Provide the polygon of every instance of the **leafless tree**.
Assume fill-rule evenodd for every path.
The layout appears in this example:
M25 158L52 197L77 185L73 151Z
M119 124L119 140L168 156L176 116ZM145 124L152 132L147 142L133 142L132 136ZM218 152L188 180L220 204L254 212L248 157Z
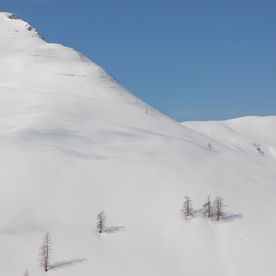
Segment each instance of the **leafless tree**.
M207 202L206 202L203 204L201 212L202 212L203 216L208 218L212 220L213 218L213 213L212 206L210 198L210 196L208 196Z
M183 204L182 213L183 213L185 218L187 219L191 217L194 217L193 213L192 204L192 200L187 196L185 196L185 199Z
M24 276L29 276L29 273L27 269L24 274Z
M97 215L97 229L98 233L102 233L104 232L106 217L103 211L101 212Z
M43 240L40 250L40 255L39 253L40 259L40 264L44 271L47 272L50 268L50 259L51 247L51 243L50 234L48 233L46 233Z
M214 219L218 221L224 218L224 213L223 208L227 205L224 205L224 201L221 197L217 197L214 201L212 205L212 211Z

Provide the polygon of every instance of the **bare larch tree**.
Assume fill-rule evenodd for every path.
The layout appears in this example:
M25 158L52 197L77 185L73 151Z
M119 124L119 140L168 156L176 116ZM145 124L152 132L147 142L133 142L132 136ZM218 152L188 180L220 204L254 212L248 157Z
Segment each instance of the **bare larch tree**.
M203 216L208 218L212 220L213 218L213 213L212 206L210 198L210 196L208 196L207 202L206 202L203 204L201 212L202 212Z
M50 234L48 233L46 233L43 240L40 250L40 264L44 271L47 272L50 268L50 261L51 243Z
M212 205L212 208L213 218L218 221L224 218L224 213L223 208L225 207L224 202L224 201L221 197L217 197L214 201Z
M105 212L100 212L97 216L97 229L98 233L102 233L104 232L106 217L104 213Z
M193 213L192 204L192 200L187 196L185 196L185 199L183 204L182 213L183 213L185 218L187 219L191 217L194 217Z

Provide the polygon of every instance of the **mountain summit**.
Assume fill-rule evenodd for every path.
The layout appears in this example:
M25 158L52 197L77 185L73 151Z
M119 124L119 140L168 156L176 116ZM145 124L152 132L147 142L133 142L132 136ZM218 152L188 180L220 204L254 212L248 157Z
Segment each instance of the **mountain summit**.
M47 43L32 26L10 13L0 13L0 162L1 166L0 199L0 275L11 276L20 275L41 276L46 274L38 261L41 246L45 253L45 241L53 240L48 274L59 276L91 275L104 276L148 276L200 276L246 276L275 275L274 259L276 254L276 219L272 212L276 207L275 195L276 189L276 128L276 117L251 117L222 122L187 122L179 124L138 99L119 84L102 68L75 50L58 44ZM209 195L212 203L218 195L225 203L223 219L218 221L203 217L201 210ZM193 215L186 220L181 212L186 195L192 199ZM104 224L101 233L97 233L97 226Z
M0 13L0 60L1 64L0 71L0 82L2 93L2 99L0 105L3 126L0 131L5 135L19 136L39 143L50 141L54 144L61 141L59 147L67 146L64 140L74 139L82 142L74 150L80 151L80 145L85 146L85 153L89 152L93 136L94 143L98 138L102 141L102 137L98 137L96 129L99 125L101 133L104 127L107 132L118 131L115 126L122 128L123 136L132 136L133 132L154 131L167 136L172 131L184 132L179 125L141 101L131 94L114 80L103 69L75 50L58 44L48 43L41 39L36 30L27 23L10 13ZM74 143L69 143L70 151ZM98 149L93 146L93 151ZM163 128L163 122L167 126Z

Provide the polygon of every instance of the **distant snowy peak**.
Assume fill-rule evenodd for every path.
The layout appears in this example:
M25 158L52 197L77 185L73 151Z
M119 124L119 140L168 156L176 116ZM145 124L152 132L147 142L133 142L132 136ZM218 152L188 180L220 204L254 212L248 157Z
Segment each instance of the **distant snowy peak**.
M275 138L276 128L276 116L266 116L262 117L254 116L249 116L222 121L199 121L183 122L182 125L190 128L197 132L207 136L211 139L216 140L225 145L239 151L265 154L276 159L276 154L275 150L276 146Z

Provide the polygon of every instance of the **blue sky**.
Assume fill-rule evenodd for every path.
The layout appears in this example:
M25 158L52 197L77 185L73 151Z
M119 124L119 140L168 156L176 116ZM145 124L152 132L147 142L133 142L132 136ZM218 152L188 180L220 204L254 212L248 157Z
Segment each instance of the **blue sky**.
M276 115L276 0L270 0L216 0L66 0L1 0L0 10L14 12L37 28L47 41L61 43L77 49L103 67L121 83L141 99L163 112L180 121L187 120L218 120L247 115Z

